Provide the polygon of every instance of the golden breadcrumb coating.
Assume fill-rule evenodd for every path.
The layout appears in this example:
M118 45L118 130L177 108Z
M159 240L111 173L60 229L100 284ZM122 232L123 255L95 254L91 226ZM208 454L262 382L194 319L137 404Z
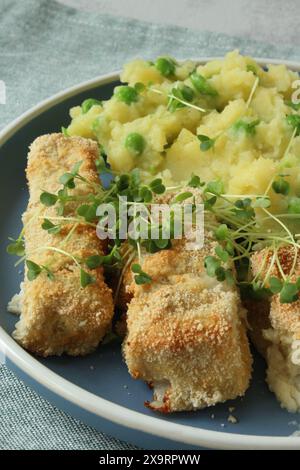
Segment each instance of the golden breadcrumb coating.
M215 243L208 241L202 250L187 251L185 240L177 240L171 250L164 250L154 254L143 254L142 269L153 278L151 283L138 286L133 282L126 288L134 295L128 306L127 317L128 334L124 342L124 355L130 374L135 378L143 379L153 387L154 399L148 406L162 412L168 412L199 409L243 395L249 384L252 361L245 329L244 312L236 289L207 276L204 266L204 257L214 253Z
M293 412L300 411L300 385L299 381L300 367L300 299L292 303L281 303L279 294L272 296L271 301L253 301L247 304L248 312L248 318L251 330L251 337L256 347L267 360L267 382L270 388L276 395L282 406ZM265 249L255 253L252 257L252 269L254 274L263 277L270 268L269 275L280 278L281 274L276 263L271 267L273 250ZM285 276L289 274L294 262L295 249L288 247L283 247L278 250L278 258ZM290 279L294 282L300 275L300 257L298 253L294 272Z
M105 246L98 238L94 227L82 223L74 226L74 222L65 225L59 234L52 235L41 228L42 219L58 216L55 207L46 207L40 203L40 195L42 191L55 192L60 188L59 177L64 173L71 170L74 164L81 161L80 174L92 182L99 182L95 164L98 153L97 145L92 141L76 137L65 137L61 133L41 136L32 143L28 157L27 176L30 194L28 208L23 216L25 244L27 258L40 265L47 265L54 274L54 280L49 279L43 271L33 282L28 280L25 271L24 291L22 302L22 313L13 335L15 339L27 349L42 356L59 355L65 352L71 355L82 355L93 351L106 333L111 324L113 313L112 295L104 280L102 267L88 272L96 277L96 282L81 289L79 268L71 258L41 247L53 247L64 250L81 259L96 254L104 254ZM80 182L72 192L77 195L92 192L86 183ZM71 218L77 206L73 204L68 209L66 216Z

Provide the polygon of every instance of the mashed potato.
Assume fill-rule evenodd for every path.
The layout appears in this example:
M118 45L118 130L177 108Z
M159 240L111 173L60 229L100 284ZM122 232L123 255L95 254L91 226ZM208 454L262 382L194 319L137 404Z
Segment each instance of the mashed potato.
M129 102L120 98L118 88L109 101L93 106L84 114L80 106L71 110L72 121L68 129L69 135L79 135L96 139L102 146L112 169L118 172L127 172L137 167L141 169L145 180L160 174L168 184L187 181L192 173L199 175L203 181L219 179L223 181L226 192L232 194L264 194L272 178L278 174L286 174L294 195L300 195L300 136L292 139L293 129L286 120L286 116L295 111L287 104L293 92L292 84L299 76L282 65L271 65L264 70L252 59L234 51L227 54L224 59L216 60L200 66L190 60L178 65L171 58L172 73L163 73L154 63L141 60L136 60L124 66L120 81L128 84L134 99ZM184 86L193 95L189 102L171 109L169 95L176 89L182 90ZM141 135L145 144L141 153L133 152L126 144L126 137L134 132ZM204 135L216 140L209 150L201 150L198 135ZM270 194L273 203L280 210L281 199L275 194ZM201 77L200 90L193 77L194 73Z

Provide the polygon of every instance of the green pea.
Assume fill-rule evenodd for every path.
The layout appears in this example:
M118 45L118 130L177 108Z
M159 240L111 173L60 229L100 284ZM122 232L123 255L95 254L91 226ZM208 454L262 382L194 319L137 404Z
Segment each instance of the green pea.
M125 146L129 152L135 155L141 155L145 148L145 144L146 146L145 140L142 135L139 134L134 132L127 135L125 142Z
M184 85L180 88L182 95L183 99L188 102L191 102L193 100L194 96L194 92L192 88L186 85Z
M82 112L84 114L88 112L94 105L102 105L102 102L96 99L91 98L89 99L84 100L81 106Z
M199 74L195 72L194 72L190 75L190 79L194 87L199 93L210 96L217 96L218 94L216 90L212 87L206 78Z
M300 198L296 197L292 197L294 198L291 198L288 204L288 213L296 214L300 214Z
M175 73L175 63L170 59L165 58L161 57L163 58L158 58L155 63L155 66L158 71L165 77L169 77L174 75Z
M128 105L138 100L138 93L136 89L132 87L128 86L121 86L116 89L115 94L116 97L119 101L124 102Z

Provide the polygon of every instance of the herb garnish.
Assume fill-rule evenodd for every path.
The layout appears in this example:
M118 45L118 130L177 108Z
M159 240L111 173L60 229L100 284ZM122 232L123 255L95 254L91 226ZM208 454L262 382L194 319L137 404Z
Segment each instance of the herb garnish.
M215 253L205 258L206 273L221 282L235 283L243 289L250 289L255 296L279 294L281 302L291 302L297 299L300 286L300 279L294 280L297 255L300 245L284 221L292 214L300 215L300 197L290 197L290 185L281 174L273 178L269 185L275 193L287 198L288 209L286 213L275 215L269 211L271 201L267 194L243 196L225 194L223 182L219 180L204 183L198 176L193 174L187 186L180 186L169 204L180 203L194 197L189 188L199 189L204 205L205 225L217 241ZM41 223L42 228L55 237L60 233L64 224L74 225L66 237L70 237L79 224L86 223L95 227L99 219L96 213L97 206L103 202L112 204L117 207L120 195L126 196L128 205L137 206L142 203L147 207L155 197L173 189L166 188L161 178L155 178L148 184L142 183L138 169L129 173L115 176L108 189L103 189L100 183L90 182L79 173L82 162L78 162L71 170L60 177L61 189L55 194L44 191L41 195L41 203L47 207L58 206L58 216L43 216ZM79 270L81 287L85 287L95 281L95 277L89 272L101 266L120 270L120 280L127 268L131 266L136 284L147 284L151 282L151 276L142 270L142 250L151 253L171 248L174 237L173 224L175 220L171 218L169 228L161 221L158 226L159 239L128 238L124 243L119 236L121 221L116 219L117 239L111 240L107 255L94 254L84 259L80 259L67 252L61 247L48 246L40 247L28 254L29 259L24 256L23 230L16 240L11 239L6 251L20 257L18 262L26 261L28 279L33 280L44 272L51 280L55 277L49 266L39 265L30 259L34 251L46 250L71 258ZM277 264L281 277L274 277L265 260L262 264L261 271L266 270L266 276L252 278L249 272L249 258L258 248L268 247L272 253L273 264ZM284 246L289 247L296 253L289 273L285 274L280 264L280 249ZM78 181L91 187L91 193L80 196L72 192ZM61 214L61 207L64 209L75 202L78 206L77 211L71 218ZM265 228L264 223L272 221L278 227L271 231ZM150 218L147 222L149 232L156 223ZM258 219L255 214L258 209L263 215ZM128 222L132 222L135 216L129 216Z

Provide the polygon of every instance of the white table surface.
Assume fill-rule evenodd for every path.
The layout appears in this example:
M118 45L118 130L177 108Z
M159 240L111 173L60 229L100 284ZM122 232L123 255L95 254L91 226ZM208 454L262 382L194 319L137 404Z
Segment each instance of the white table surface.
M232 35L236 35L273 43L280 43L300 45L299 23L300 17L300 0L176 0L58 0L62 3L80 9L88 11L97 11L114 15L123 16L158 23L166 23L203 30L226 33Z

